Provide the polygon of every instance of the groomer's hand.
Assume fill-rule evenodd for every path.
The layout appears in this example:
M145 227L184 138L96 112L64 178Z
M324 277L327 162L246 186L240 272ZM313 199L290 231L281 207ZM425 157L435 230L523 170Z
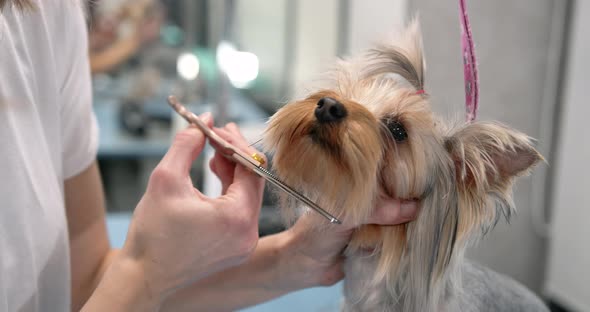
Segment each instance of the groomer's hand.
M350 240L354 229L364 224L348 224L336 225L328 224L324 227L318 227L318 216L308 212L298 220L293 227L286 231L285 235L289 235L287 250L288 255L284 257L285 260L281 270L288 270L292 268L299 271L292 274L283 272L284 276L290 276L294 280L284 279L285 287L296 285L301 288L317 286L329 286L339 281L344 277L343 268L344 257L343 252ZM365 224L390 225L402 224L414 220L418 211L419 203L415 201L404 201L391 198L380 197L376 204L374 211Z
M217 198L209 198L193 187L189 172L193 162L201 152L206 141L202 132L196 128L191 127L177 134L171 147L152 173L146 192L135 210L126 242L120 254L111 267L125 274L131 270L133 278L139 278L141 285L129 283L140 288L137 295L150 300L157 304L173 291L211 274L239 264L246 260L257 245L258 237L258 220L264 185L264 181L256 175L241 166L228 166L223 170L232 170L223 175L224 190L223 195ZM247 148L247 143L238 138L233 142ZM209 116L202 116L211 127L212 122ZM117 298L117 294L111 294L113 298Z

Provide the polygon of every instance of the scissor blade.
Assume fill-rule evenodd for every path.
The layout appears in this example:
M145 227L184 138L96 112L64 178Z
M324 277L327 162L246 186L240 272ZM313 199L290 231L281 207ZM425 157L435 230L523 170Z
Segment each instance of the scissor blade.
M341 224L342 222L332 215L320 207L312 201L305 196L293 189L277 178L271 173L267 170L261 167L257 167L255 171L264 178L271 183L294 197L298 199L311 208L326 218L332 223L337 224Z
M308 206L327 219L332 223L337 224L341 224L342 222L326 211L320 207L315 203L302 194L298 192L283 182L269 171L262 167L253 163L253 162L239 154L235 153L233 156L236 161L251 169L256 173L267 181L279 188L290 195L301 201Z

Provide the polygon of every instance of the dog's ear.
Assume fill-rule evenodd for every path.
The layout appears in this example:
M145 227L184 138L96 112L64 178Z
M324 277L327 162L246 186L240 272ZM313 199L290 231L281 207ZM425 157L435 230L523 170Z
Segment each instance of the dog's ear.
M370 51L370 62L366 66L364 75L368 77L372 77L380 75L395 74L399 75L411 84L417 90L424 90L424 81L425 61L423 55L423 48L422 37L418 18L414 18L404 30L392 40L393 44L383 44L375 48Z
M490 225L495 225L500 215L504 215L508 220L513 209L512 198L512 186L514 178L528 173L531 168L543 158L531 144L531 139L524 134L497 123L485 122L475 122L462 127L452 134L445 142L445 147L450 154L454 164L456 183L458 194L460 220L458 230L458 239L479 225L485 233Z

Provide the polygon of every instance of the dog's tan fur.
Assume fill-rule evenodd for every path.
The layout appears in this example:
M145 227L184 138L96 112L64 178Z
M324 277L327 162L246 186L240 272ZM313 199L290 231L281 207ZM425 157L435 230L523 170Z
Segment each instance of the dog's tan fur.
M396 226L363 226L356 231L345 253L348 258L346 268L345 311L431 311L452 310L452 297L460 291L460 266L465 248L489 230L503 214L507 219L513 210L511 195L513 179L525 173L542 158L525 135L495 122L477 122L450 127L433 115L428 96L415 92L424 88L424 65L419 25L415 20L393 45L384 45L355 58L339 62L325 85L313 91L305 98L286 105L271 118L265 137L265 148L274 154L273 167L279 177L346 222L363 223L371 213L377 197L384 195L405 199L419 199L422 205L416 221ZM327 96L336 99L344 105L349 114L340 123L319 124L313 114L319 99ZM403 142L395 142L383 122L392 118L402 122L409 137ZM298 203L285 196L281 196L281 204L290 220L294 220L301 211Z

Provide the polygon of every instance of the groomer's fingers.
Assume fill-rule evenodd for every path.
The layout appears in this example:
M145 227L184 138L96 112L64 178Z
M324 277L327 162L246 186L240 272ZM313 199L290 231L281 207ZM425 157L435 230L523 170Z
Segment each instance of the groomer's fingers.
M235 123L231 122L224 127L224 129L225 129L231 133L244 140L245 142L245 139L240 131L238 127Z
M221 128L215 128L214 131L223 138L230 143L237 147L242 151L249 155L256 154L263 159L263 167L266 167L267 159L265 155L261 152L252 147L244 137L235 123L228 123L225 127Z
M229 185L230 185L233 180L233 177L236 164L232 161L228 159L218 152L215 152L214 157L209 160L209 165L214 174L219 178L222 184L222 194L225 194ZM213 119L211 114L207 112L199 116L206 124L209 128L213 128ZM211 145L213 143L210 141Z
M236 164L233 161L229 160L220 153L216 152L214 156L210 161L209 165L214 174L219 178L222 184L222 194L225 194L234 177L235 168Z
M367 223L369 224L390 225L394 225L408 222L413 220L417 217L419 203L416 201L408 201L389 198L380 198L374 210Z
M178 132L175 137L169 149L158 166L170 171L170 173L180 176L187 176L194 161L202 151L205 143L205 136L199 129L193 126L187 128ZM203 114L200 118L206 123L204 124L212 125L212 119L210 114Z
M266 167L267 159L265 155L248 144L247 140L244 138L236 124L232 123L228 123L224 128L215 129L216 132L223 138L235 146L249 155L253 155L255 154L263 160L263 167ZM250 170L242 166L236 166L234 175L239 172L241 174L253 174Z
M256 207L260 205L264 188L264 180L256 174L243 166L237 164L235 167L233 178L227 189L227 194L236 198L239 202L252 203L257 203ZM214 131L225 140L232 144L249 155L256 153L262 157L264 157L263 153L260 152L249 146L247 142L234 124L233 126L222 128L215 128ZM259 206L254 214L257 216L259 211Z
M159 165L169 170L175 174L181 176L188 175L192 163L202 151L205 143L205 136L198 128L190 127L177 133L171 146Z
M246 205L247 210L245 211L246 215L254 220L258 220L259 213L261 208L264 189L264 179L240 165L237 165L234 174L234 178L232 182L227 188L226 195L235 198L240 203L247 203L250 205Z
M209 112L205 112L198 116L207 126L207 127L212 128L213 126L214 121L211 113Z
M342 280L345 276L343 269L344 268L345 258L341 256L338 260L320 276L320 280L319 282L321 286L331 286Z

